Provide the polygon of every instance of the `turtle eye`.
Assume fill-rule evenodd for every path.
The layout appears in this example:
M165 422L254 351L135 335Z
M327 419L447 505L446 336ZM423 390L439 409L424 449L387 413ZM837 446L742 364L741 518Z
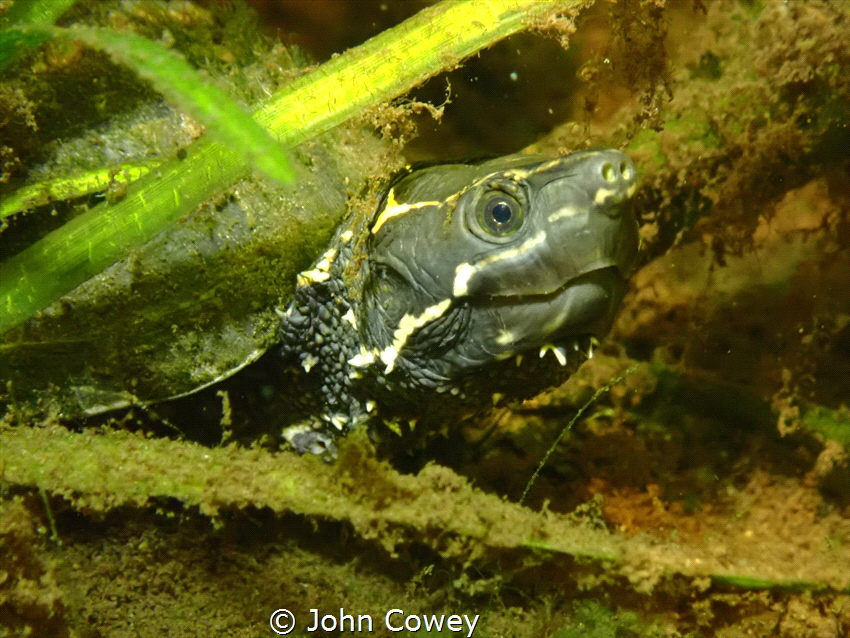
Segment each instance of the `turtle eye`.
M522 207L516 199L504 193L499 193L485 198L480 206L478 218L480 226L490 234L496 237L505 237L515 233L523 224L523 214Z

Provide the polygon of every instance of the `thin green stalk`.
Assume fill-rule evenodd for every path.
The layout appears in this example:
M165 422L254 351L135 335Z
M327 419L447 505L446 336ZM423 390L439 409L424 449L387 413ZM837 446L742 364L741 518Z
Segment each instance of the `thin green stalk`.
M81 40L92 47L101 48L119 61L128 65L143 77L151 81L155 89L164 95L166 99L201 122L218 141L239 152L248 164L261 170L274 179L285 182L293 181L294 174L286 154L264 128L246 112L240 105L214 84L204 81L201 75L180 55L157 43L132 33L119 33L107 29L89 28L53 29L55 34Z
M0 27L0 73L7 68L29 49L36 46L49 38L49 34L44 32L24 32L17 30L6 30L10 27L21 27L25 26L46 27L52 25L70 6L74 4L75 0L17 0L3 17Z
M364 107L396 97L445 68L452 68L467 56L538 21L555 10L574 10L587 3L583 0L446 0L334 59L280 91L254 117L276 136L284 149L290 149L360 113ZM133 185L120 202L100 204L0 265L0 334L7 331L113 263L237 180L247 171L242 154L204 137L188 147L186 159L173 159Z
M573 417L563 428L558 436L553 442L539 463L537 467L528 481L518 502L523 504L531 488L536 481L540 473L557 447L560 442L589 407L593 405L598 398L635 371L639 366L635 364L597 390L594 394L576 413Z
M137 180L149 172L161 162L153 161L145 164L126 164L113 168L104 168L67 177L45 180L20 188L0 202L0 219L38 206L42 206L54 201L60 201L102 191L114 183L126 185Z

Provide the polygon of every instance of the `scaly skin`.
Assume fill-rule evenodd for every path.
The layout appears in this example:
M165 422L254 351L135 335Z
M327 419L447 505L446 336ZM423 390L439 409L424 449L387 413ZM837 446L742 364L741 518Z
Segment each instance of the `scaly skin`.
M311 269L300 274L293 301L282 315L281 336L285 361L294 369L292 411L283 435L297 451L333 455L337 438L361 424L399 428L454 422L503 400L527 398L564 381L592 352L592 347L609 331L637 258L637 224L627 205L637 176L632 161L618 151L608 149L576 153L558 158L516 155L472 165L454 163L406 173L389 189L373 220L352 219L340 228L330 246Z

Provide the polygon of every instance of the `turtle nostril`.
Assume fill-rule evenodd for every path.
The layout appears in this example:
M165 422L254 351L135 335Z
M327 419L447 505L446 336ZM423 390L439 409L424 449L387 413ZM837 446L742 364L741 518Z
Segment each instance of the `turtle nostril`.
M620 172L622 176L626 181L630 181L634 177L634 172L630 165L627 161L623 160L620 164Z
M602 167L602 175L605 180L610 183L613 183L617 181L617 177L616 171L612 163L608 162L605 162Z

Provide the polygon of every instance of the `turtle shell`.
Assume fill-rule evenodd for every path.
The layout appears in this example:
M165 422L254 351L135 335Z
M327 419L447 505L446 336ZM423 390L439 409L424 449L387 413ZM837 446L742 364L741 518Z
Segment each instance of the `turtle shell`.
M256 359L276 341L279 322L275 309L285 307L293 292L296 273L306 268L326 244L349 207L350 195L368 192L370 179L396 165L388 147L355 127L343 127L301 146L293 156L297 176L293 186L284 186L256 174L245 178L102 273L90 279L36 317L2 336L0 370L7 401L17 409L28 408L68 418L91 415L133 404L143 404L185 395L227 377ZM166 107L146 105L131 119L123 118L109 131L100 130L66 144L55 155L80 154L88 138L126 144L130 135L121 132L141 128L178 129L182 116Z

